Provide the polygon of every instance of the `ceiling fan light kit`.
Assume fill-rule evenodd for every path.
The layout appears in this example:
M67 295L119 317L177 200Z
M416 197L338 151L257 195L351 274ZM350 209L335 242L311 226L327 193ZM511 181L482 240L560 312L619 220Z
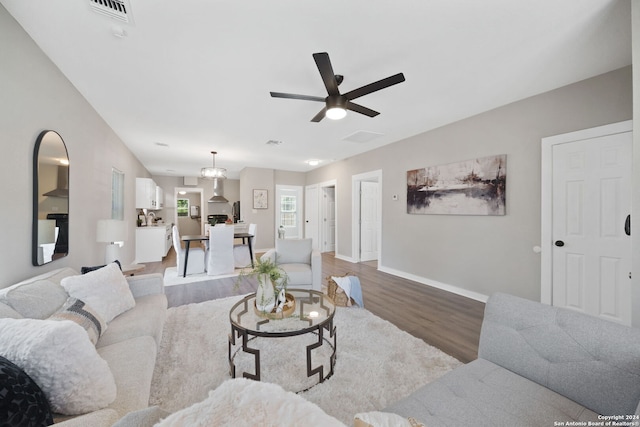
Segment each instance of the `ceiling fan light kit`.
M338 87L342 82L344 77L334 73L328 53L322 52L320 53L314 53L313 57L324 83L328 96L324 98L316 96L294 94L275 92L270 92L271 96L277 98L295 99L319 102L325 102L325 107L310 120L313 122L319 122L325 117L335 120L341 119L346 116L346 110L350 110L371 117L377 116L379 112L373 110L353 102L352 100L388 87L406 81L402 72L381 80L374 82L343 94L340 93Z

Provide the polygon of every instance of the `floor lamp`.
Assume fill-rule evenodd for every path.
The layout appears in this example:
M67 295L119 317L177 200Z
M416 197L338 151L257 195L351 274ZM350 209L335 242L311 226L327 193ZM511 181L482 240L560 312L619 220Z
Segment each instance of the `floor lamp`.
M127 221L108 219L104 219L102 220L98 220L97 227L97 242L107 243L105 255L105 265L113 262L119 258L119 252L120 244L115 242L122 242L127 240Z

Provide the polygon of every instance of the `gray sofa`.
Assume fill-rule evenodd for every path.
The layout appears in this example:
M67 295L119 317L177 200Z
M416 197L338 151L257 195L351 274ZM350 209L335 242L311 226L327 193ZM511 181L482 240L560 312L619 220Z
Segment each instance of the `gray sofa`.
M430 426L542 426L565 425L572 421L607 421L603 416L619 416L640 414L640 330L561 308L553 307L505 294L498 293L491 296L486 305L480 340L478 359L454 370L384 410L416 419Z
M161 340L167 309L167 299L164 293L163 276L159 274L126 277L135 300L135 307L121 314L109 322L107 329L97 342L96 349L98 353L107 363L114 377L117 389L116 400L107 408L72 418L55 417L56 424L62 427L89 426L110 426L129 412L147 408L149 401L151 382L155 365L157 350ZM66 299L66 294L60 283L64 277L79 274L71 268L62 268L29 279L9 287L0 289L0 318L36 318L45 319L59 308Z

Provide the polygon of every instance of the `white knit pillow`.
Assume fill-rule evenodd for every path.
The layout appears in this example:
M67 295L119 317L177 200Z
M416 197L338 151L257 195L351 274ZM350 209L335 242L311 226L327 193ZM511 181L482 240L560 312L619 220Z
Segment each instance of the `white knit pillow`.
M135 306L135 301L128 284L120 269L116 263L111 263L104 267L90 272L83 275L71 276L63 278L60 285L65 289L70 296L81 300L94 309L106 322L110 322L113 318Z
M298 395L285 390L276 384L239 378L227 380L209 393L209 397L201 402L174 413L154 426L157 427L210 426L270 426L287 427L310 426L335 427L346 427L340 421L324 412L321 408Z
M115 400L116 394L115 380L106 361L99 356L83 328L74 322L32 319L7 319L0 319L0 355L11 361L22 369L35 381L45 394L53 411L60 414L73 415L90 412L106 407Z

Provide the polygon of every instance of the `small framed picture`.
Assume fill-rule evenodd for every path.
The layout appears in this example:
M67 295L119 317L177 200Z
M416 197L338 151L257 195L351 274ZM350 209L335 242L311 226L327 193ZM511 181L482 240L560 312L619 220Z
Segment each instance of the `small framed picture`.
M265 189L253 189L253 209L268 209L268 197L267 199L268 191Z

